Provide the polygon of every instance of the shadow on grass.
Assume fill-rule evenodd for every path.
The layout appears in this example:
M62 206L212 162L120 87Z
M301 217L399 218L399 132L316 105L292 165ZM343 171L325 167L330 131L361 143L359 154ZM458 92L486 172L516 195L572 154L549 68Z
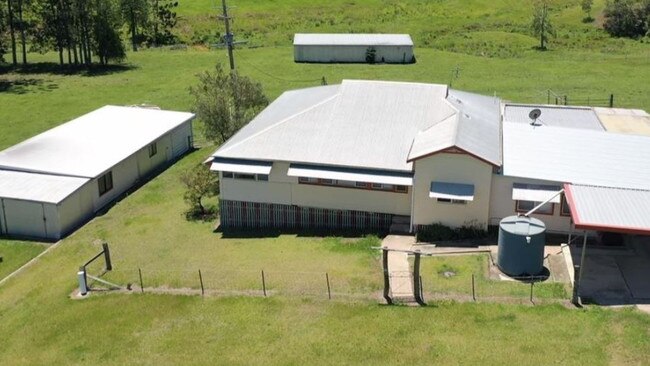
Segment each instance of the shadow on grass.
M47 92L52 91L58 89L58 84L49 82L49 83L42 79L28 78L19 78L21 79L9 80L0 80L0 93L4 92L8 93L19 94L25 94L31 91L37 90Z
M130 64L115 64L103 65L93 64L89 66L83 65L62 65L52 62L40 62L38 63L30 63L26 65L19 65L15 66L8 64L0 64L0 75L8 73L25 74L40 74L63 75L77 75L90 77L108 75L137 69L137 66Z

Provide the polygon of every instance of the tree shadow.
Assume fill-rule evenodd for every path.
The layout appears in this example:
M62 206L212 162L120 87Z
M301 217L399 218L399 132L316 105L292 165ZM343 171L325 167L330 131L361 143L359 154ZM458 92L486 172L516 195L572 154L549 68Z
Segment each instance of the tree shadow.
M0 80L0 93L25 94L35 89L39 91L49 92L58 89L58 84L54 83L48 82L42 79L28 78L18 78L20 79L8 80Z
M9 73L22 74L39 74L62 75L75 75L91 77L96 76L101 76L133 70L139 68L132 64L116 64L102 65L94 64L89 66L83 65L62 65L52 62L39 62L37 63L30 63L26 65L20 65L14 66L10 64L0 64L0 75Z

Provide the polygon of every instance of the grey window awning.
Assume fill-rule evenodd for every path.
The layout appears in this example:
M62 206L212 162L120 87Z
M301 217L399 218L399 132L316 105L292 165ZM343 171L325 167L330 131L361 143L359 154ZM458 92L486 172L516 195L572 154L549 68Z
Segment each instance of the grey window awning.
M512 198L513 200L517 200L539 202L544 202L562 189L562 187L553 185L525 184L521 183L513 183ZM556 203L560 203L561 195L557 195L549 202Z
M221 158L215 157L212 162L210 170L215 171L220 171L250 174L262 174L269 175L272 167L272 162L259 161L235 159Z
M435 181L431 183L429 197L432 198L451 199L455 200L470 201L474 201L474 185L470 184L466 184L446 182L437 182Z
M361 182L376 183L409 186L413 186L413 178L411 173L381 171L368 169L340 167L329 167L300 164L291 164L287 174L289 176L350 181Z

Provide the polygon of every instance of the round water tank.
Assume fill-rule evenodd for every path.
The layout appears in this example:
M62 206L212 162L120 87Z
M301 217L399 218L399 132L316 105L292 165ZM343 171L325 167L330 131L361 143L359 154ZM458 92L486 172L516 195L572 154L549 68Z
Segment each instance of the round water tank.
M499 227L497 266L506 274L512 276L518 276L537 275L543 272L544 247L545 243L545 224L538 219L524 216L509 216L501 220Z

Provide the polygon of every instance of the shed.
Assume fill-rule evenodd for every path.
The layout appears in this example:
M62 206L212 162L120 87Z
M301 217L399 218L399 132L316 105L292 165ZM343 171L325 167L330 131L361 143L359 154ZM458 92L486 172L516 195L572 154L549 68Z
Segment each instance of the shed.
M294 35L294 56L295 62L325 63L366 63L370 62L407 64L415 62L412 38L407 34L299 34ZM375 57L370 61L368 57Z
M89 219L98 211L151 174L167 165L192 147L192 124L193 114L131 107L106 106L54 128L0 152L0 235L56 240L69 233Z

